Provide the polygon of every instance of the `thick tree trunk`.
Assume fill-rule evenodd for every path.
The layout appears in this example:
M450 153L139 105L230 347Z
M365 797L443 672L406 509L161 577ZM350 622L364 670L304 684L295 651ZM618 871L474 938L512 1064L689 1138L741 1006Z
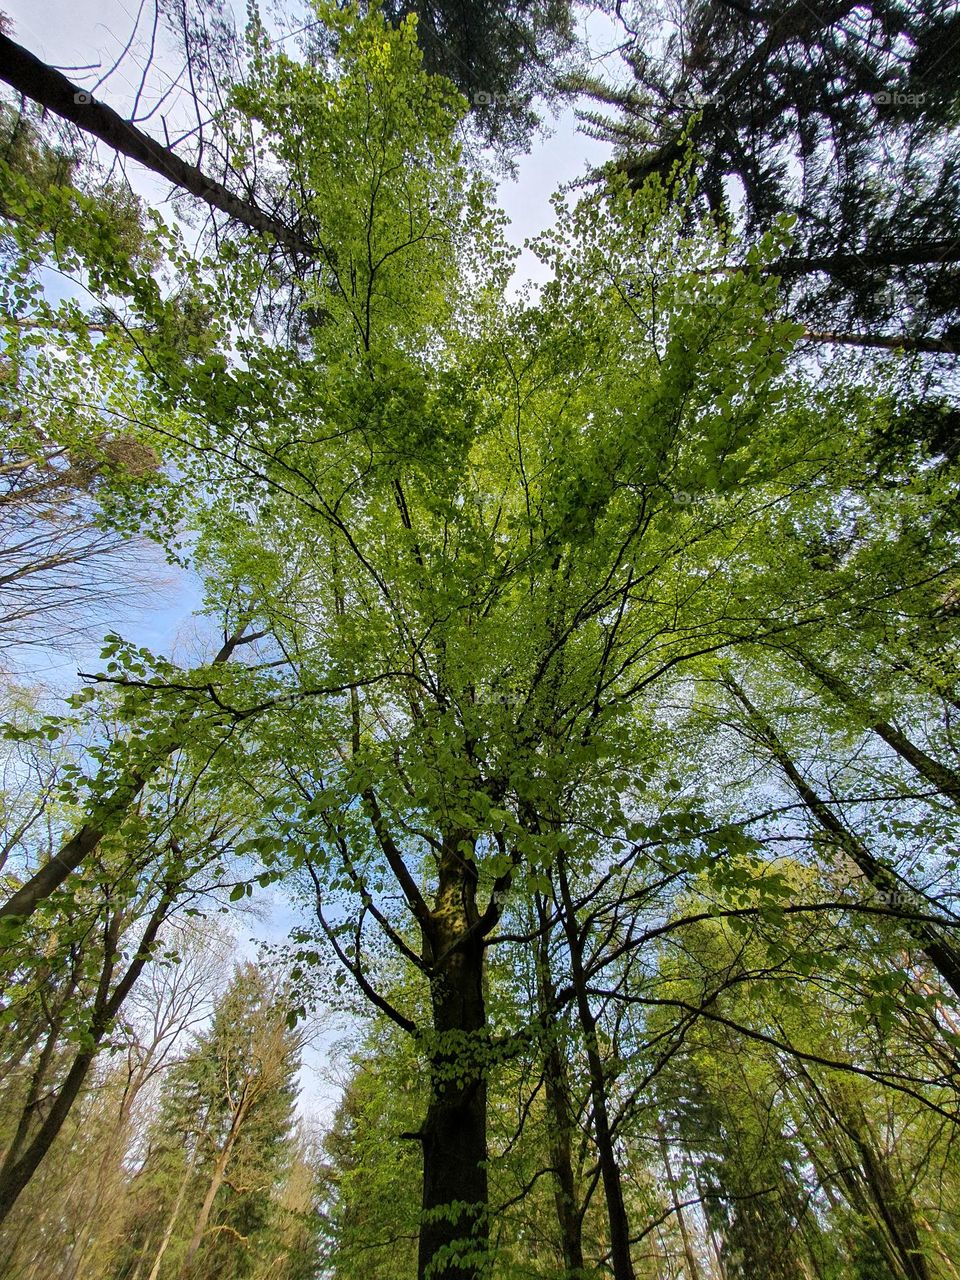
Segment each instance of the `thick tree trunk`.
M482 1059L486 1043L486 1020L483 990L483 940L479 938L454 947L430 982L434 1033L439 1038L431 1059L431 1099L420 1134L423 1152L423 1211L419 1241L418 1278L424 1280L477 1280L486 1270L486 1252L489 1234L486 1115L486 1065ZM439 920L433 946L438 957L465 932L466 921Z
M569 950L572 984L586 1051L593 1113L594 1132L610 1228L611 1260L614 1280L635 1280L630 1247L629 1226L607 1103L606 1081L597 1038L597 1021L592 1012L586 990L581 938L569 886L561 860L557 866L557 879L561 893L563 927Z
M804 340L824 345L847 345L873 349L955 355L960 354L960 344L942 337L895 335L865 335L849 332L826 332L806 330L803 335Z
M543 1065L549 1150L554 1179L554 1195L564 1267L564 1280L581 1280L585 1274L582 1238L582 1219L577 1192L572 1153L573 1124L569 1101L570 1092L567 1065L555 1034L558 1023L556 990L551 970L549 947L548 910L538 894L537 909L540 926L536 943L537 995L540 1018L547 1041Z
M774 730L749 699L742 687L728 675L723 682L744 709L754 732L766 745L774 759L805 805L825 832L831 836L836 845L858 868L873 888L882 894L895 894L904 891L904 883L891 868L873 856L858 838L836 815L831 808L813 789L799 771ZM960 951L932 924L911 919L909 913L899 918L902 926L916 942L934 969L956 994L960 997Z
M822 272L831 275L843 275L851 271L861 272L866 268L890 269L900 267L935 265L957 262L960 258L960 243L951 239L942 239L879 249L866 248L860 253L838 253L819 256L785 256L769 264L764 270L786 277Z

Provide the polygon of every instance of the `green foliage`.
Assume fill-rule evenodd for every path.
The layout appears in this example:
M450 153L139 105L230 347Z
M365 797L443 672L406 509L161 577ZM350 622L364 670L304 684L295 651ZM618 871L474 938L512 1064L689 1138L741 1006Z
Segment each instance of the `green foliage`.
M949 718L884 755L872 739L900 740L955 691L942 651L955 644L956 472L948 450L919 464L904 447L894 376L805 369L769 268L789 243L788 219L772 223L729 272L730 231L654 180L637 190L617 179L577 201L557 199L555 224L533 246L551 276L537 295L510 301L504 222L457 144L464 99L424 69L414 26L320 4L324 56L299 64L253 19L246 34L251 76L233 86L217 123L262 173L318 253L291 269L248 234L203 259L155 222L70 187L2 173L12 261L8 290L9 323L17 452L63 490L85 475L110 528L147 534L204 577L207 612L246 634L249 658L188 669L108 634L96 688L72 699L77 724L116 715L60 773L61 836L82 822L98 824L93 853L29 920L23 938L49 959L20 1018L40 1007L56 961L72 956L84 970L52 1043L92 1049L84 927L121 903L134 930L162 885L246 906L259 886L290 885L310 914L296 925L289 994L245 967L188 1055L169 1072L135 1189L142 1212L129 1258L164 1247L163 1271L258 1277L281 1236L310 1268L309 1207L322 1200L327 1263L335 1275L410 1275L418 1230L431 1228L433 1272L555 1275L564 1258L554 1191L561 1134L589 1270L609 1249L596 1157L602 1101L613 1116L612 1156L638 1245L672 1215L664 1252L686 1243L667 1156L678 1145L680 1183L706 1185L693 1225L732 1275L854 1274L876 1256L905 1268L936 1180L929 1168L949 1150L954 1049L927 933L876 906L850 865L854 836L885 867L924 875L939 940L953 938L956 850ZM354 1056L319 1188L304 1157L286 1209L277 1188L294 1175L291 1110L298 1030L317 990L339 1009L371 1001L383 1017ZM94 339L82 309L43 301L35 269L51 253L122 319ZM466 1140L485 1106L450 1186L418 1177L437 1131ZM105 410L135 422L130 439L157 459L141 475L107 446ZM309 323L298 344L281 343L261 328L271 290ZM59 848L19 842L11 886ZM11 727L11 746L39 751L54 722ZM878 1135L887 1105L908 1152L900 1165ZM732 694L741 669L765 692L760 713ZM833 1202L830 1164L854 1170ZM853 694L815 674L842 670Z

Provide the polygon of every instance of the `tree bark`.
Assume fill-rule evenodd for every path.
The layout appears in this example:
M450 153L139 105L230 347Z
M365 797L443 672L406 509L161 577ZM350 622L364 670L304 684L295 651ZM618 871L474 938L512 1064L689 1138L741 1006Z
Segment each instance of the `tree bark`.
M105 143L119 153L128 157L255 231L271 235L288 250L313 258L319 256L318 246L307 241L276 218L234 194L121 117L109 107L94 100L91 95L8 37L0 33L0 78L20 93Z
M874 1148L864 1115L856 1116L852 1107L845 1105L841 1112L842 1120L860 1157L863 1175L879 1214L889 1233L905 1275L910 1280L928 1280L929 1274L925 1256L920 1246L919 1237L908 1197L896 1190L884 1157Z
M557 880L561 893L562 923L568 946L573 990L585 1045L593 1111L594 1131L610 1229L612 1268L615 1280L635 1280L630 1247L629 1225L608 1110L606 1084L597 1035L597 1021L592 1012L586 990L587 982L584 970L582 940L579 932L574 905L563 863L560 859L557 864Z
M880 249L867 248L860 252L837 253L819 256L785 256L769 264L764 270L780 275L791 276L821 272L833 275L852 270L861 271L865 269L933 265L960 261L960 242L950 239L943 239Z
M478 1280L486 1273L489 1232L486 1115L486 1063L482 1060L487 1043L486 1013L483 990L484 942L479 930L474 930L473 882L455 848L447 848L441 856L440 882L424 948L427 957L436 957L430 983L434 1035L438 1038L430 1059L431 1098L420 1133L423 1155L422 1217L419 1240L418 1280Z
M543 1032L547 1039L543 1065L550 1159L554 1177L554 1197L558 1221L565 1280L580 1280L585 1275L582 1236L582 1214L580 1210L573 1164L571 1135L573 1128L569 1102L569 1073L555 1033L558 1023L558 1002L550 964L549 945L548 910L542 899L537 895L539 927L536 944L537 997Z
M726 1271L721 1247L706 1202L703 1188L698 1167L694 1161L692 1169L693 1177L705 1221L707 1234L711 1247L713 1258L713 1266L711 1270L715 1270L720 1280L726 1280Z
M821 1136L834 1158L838 1175L851 1205L873 1223L892 1272L908 1280L929 1280L929 1268L920 1244L914 1208L909 1192L898 1188L889 1170L887 1158L877 1149L868 1119L858 1099L848 1095L842 1085L819 1085L801 1064L797 1079L809 1120ZM811 1144L805 1144L816 1167L821 1163ZM845 1147L842 1137L851 1145Z
M57 1046L62 1024L62 1020L58 1012L51 1021L43 1047L39 1053L35 1067L31 1074L27 1094L18 1121L17 1127L8 1146L4 1152L0 1172L16 1160L26 1140L46 1082L47 1072Z

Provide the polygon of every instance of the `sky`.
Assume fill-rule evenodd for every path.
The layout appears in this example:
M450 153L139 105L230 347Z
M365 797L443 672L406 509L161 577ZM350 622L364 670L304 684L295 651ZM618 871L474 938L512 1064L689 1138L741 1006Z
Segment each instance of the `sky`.
M142 36L126 49L137 15L137 0L0 0L13 25L12 37L44 61L61 69L69 78L86 87L122 57L124 61L98 96L123 113L125 90L131 100L136 88L137 70L147 58L150 24L141 22ZM535 139L529 154L518 158L516 178L499 182L498 200L510 219L509 237L519 249L525 240L545 230L552 222L551 194L609 157L609 148L577 131L575 116L569 110L547 121L547 130ZM158 574L167 580L150 609L132 609L104 624L103 630L118 630L125 638L182 661L191 661L209 624L195 615L202 604L200 585L192 574L166 569L158 555ZM323 1120L329 1119L338 1096L336 1047L344 1033L343 1022L329 1024L305 1056L300 1109ZM96 670L100 643L90 640L66 652L34 647L18 656L22 674L63 695L77 685L77 670ZM240 916L234 919L241 955L256 954L251 935L276 943L282 942L295 922L289 903L278 890L257 894L258 919ZM137 193L154 202L164 198L168 188L130 161L125 170ZM514 285L543 280L543 266L527 249L519 258ZM153 120L142 127L162 139L159 123ZM598 28L590 31L601 43L613 38ZM57 281L51 281L51 293L58 293Z

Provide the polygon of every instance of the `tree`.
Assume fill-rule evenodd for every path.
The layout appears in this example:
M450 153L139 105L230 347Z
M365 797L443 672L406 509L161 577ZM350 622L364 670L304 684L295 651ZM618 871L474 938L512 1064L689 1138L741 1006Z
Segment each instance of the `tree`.
M628 912L712 867L729 916L759 923L770 948L734 984L782 978L774 926L788 916L785 879L743 851L755 809L716 822L685 798L644 822L646 778L674 797L685 784L663 766L674 729L660 699L700 678L710 654L751 652L818 629L853 632L857 644L951 570L951 539L898 536L918 514L935 525L946 510L947 474L931 494L875 481L876 425L893 417L890 391L789 369L797 325L785 322L768 268L785 250L780 233L767 235L741 271L727 271L724 230L692 219L655 181L635 192L622 180L572 206L557 202L557 225L536 246L553 277L534 301L505 300L509 260L483 181L464 168L455 136L465 105L447 84L424 74L413 28L322 8L332 50L314 63L296 62L250 26L252 78L234 86L224 118L271 173L287 170L290 210L324 252L305 266L297 295L314 313L309 345L267 341L252 323L264 283L290 284L254 236L198 260L171 235L157 244L217 320L214 348L187 355L155 339L168 306L155 274L108 242L76 250L110 266L137 335L122 370L152 411L137 428L144 443L161 438L196 536L191 549L214 607L238 596L264 640L264 660L245 668L222 663L191 678L148 654L125 652L102 676L142 723L180 726L181 694L216 730L201 738L220 786L229 772L247 799L252 851L309 880L319 931L365 998L411 1038L425 1065L424 1115L412 1136L423 1160L417 1274L473 1280L494 1265L489 1131L497 1072L513 1044L490 988L490 953L507 910L558 890L565 949L593 1112L591 1146L602 1159L615 1274L636 1272L646 1166L617 1158L634 1109L614 1048L643 1030L625 1011L661 1001L679 1014L673 1040L697 1021L718 1020L716 986L652 996L634 959L642 943L683 933L689 920L636 929ZM235 1099L220 1110L216 1140L173 1155L165 1222L153 1224L160 1267L178 1240L187 1266L200 1266L243 1127ZM838 1049L802 1049L768 1021L758 1030L739 1009L735 1028L780 1051L873 1079L948 1117L941 1079L861 1064ZM807 563L805 537L829 530L854 500L878 519L859 549L872 571L845 583ZM889 948L875 947L851 971L868 1008L933 1007L913 990L889 991ZM386 987L382 948L404 964L407 982ZM595 867L607 894L596 911L581 892ZM839 937L868 905L844 899ZM44 342L69 350L57 325L45 325ZM157 539L175 545L176 531L153 526Z
M615 11L626 32L624 56L631 83L624 91L589 77L570 86L617 110L616 120L587 110L589 126L616 143L621 163L637 184L653 172L666 177L691 144L703 201L728 215L740 200L749 234L767 229L776 216L788 212L794 219L795 246L772 267L785 281L803 315L839 340L897 325L891 344L914 335L945 339L941 351L955 352L958 194L954 121L958 85L954 60L944 53L958 37L954 6L935 0L883 0L873 3L751 5L725 0L696 0L667 15L661 5L641 3Z
M275 1191L288 1173L293 1151L292 1104L302 1036L290 1028L278 981L252 963L239 967L218 1003L209 1029L199 1035L193 1048L164 1078L158 1117L150 1136L148 1154L137 1176L137 1195L143 1210L134 1256L151 1259L153 1277L172 1273L206 1278L224 1271L243 1277L255 1273L258 1246L269 1240L277 1211Z
M190 711L177 710L172 720L165 716L152 734L112 743L113 750L102 751L102 770L90 783L90 811L87 817L56 851L51 850L35 869L21 868L23 882L15 885L0 908L0 920L6 919L13 932L74 874L106 838L115 834L130 816L138 799L150 780L183 746L182 738L191 721ZM243 634L242 630L227 638L212 661L215 665L228 661L239 646L254 641L257 636ZM107 645L106 656L111 657L123 647L118 643ZM137 724L141 731L146 727L146 719L139 717ZM204 676L202 667L193 678ZM202 734L197 743L203 750Z
M0 1253L5 1273L20 1280L39 1274L70 1280L93 1274L109 1275L130 1222L129 1173L158 1080L176 1058L184 1036L204 1015L203 1007L224 961L222 939L190 922L175 922L165 930L161 945L126 1003L108 1044L98 1056L68 1118L0 1233ZM14 1120L22 1104L22 1084L15 1069L2 1072L4 1107ZM67 1018L62 1018L60 1041L47 1065L46 1081L54 1087L61 1060L69 1054ZM24 1001L15 1006L18 1025L25 1017ZM5 1044L14 1038L9 1027L4 1033ZM51 1005L57 994L51 990L47 997Z
M58 404L37 397L31 331L39 322L36 310L39 268L55 236L34 240L30 254L18 255L16 234L7 233L22 211L13 189L19 183L50 194L76 174L75 158L45 143L34 121L4 105L0 110L0 146L8 182L4 182L2 243L5 269L0 302L5 342L0 413L5 423L0 458L0 540L5 564L0 579L0 643L9 648L40 639L52 645L90 627L123 597L128 600L158 575L138 570L130 554L130 538L110 523L109 513L123 489L149 488L159 464L156 453L92 414L64 413ZM110 220L135 251L144 247L137 207L114 186L105 185L96 197L99 215Z
M109 831L102 831L79 873L8 933L0 956L7 1021L11 1025L9 1060L14 1088L7 1107L13 1123L0 1166L0 1220L9 1214L49 1152L81 1095L102 1051L110 1045L118 1018L178 912L218 892L244 823L244 813L231 806L227 786L182 762L139 788L139 805L130 804ZM75 821L81 771L65 750L59 787L64 811L22 840L16 862L29 866L34 859L44 869L55 859L64 824ZM19 729L17 737L47 737L48 726L33 730ZM109 743L103 743L93 754L109 755Z
M324 1258L337 1280L358 1280L373 1268L386 1280L397 1280L415 1273L419 1217L419 1153L409 1135L416 1129L423 1104L418 1065L409 1044L389 1022L374 1023L361 1046L350 1055L351 1070L330 1128L324 1138L323 1187Z
M473 107L473 123L482 137L509 152L526 143L539 120L533 108L539 97L554 97L553 82L557 66L570 51L574 39L572 7L568 0L481 0L480 4L446 0L415 4L404 0L389 0L382 12L397 25L413 13L417 20L417 37L426 70L451 81Z
M21 94L101 140L257 232L268 233L291 252L314 256L317 248L274 216L232 193L224 186L155 141L54 69L47 66L5 34L0 33L0 64L3 79Z

